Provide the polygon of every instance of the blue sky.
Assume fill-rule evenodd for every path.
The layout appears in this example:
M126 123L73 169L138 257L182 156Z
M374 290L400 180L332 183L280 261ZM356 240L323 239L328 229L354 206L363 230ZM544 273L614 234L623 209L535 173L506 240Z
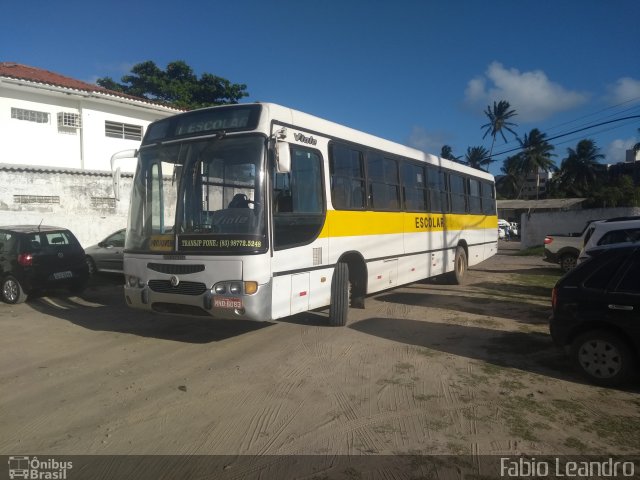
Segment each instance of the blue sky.
M640 115L639 0L565 0L413 1L339 0L311 1L300 0L192 1L112 1L102 4L71 0L56 2L34 0L9 3L3 7L4 22L0 34L0 61L11 61L49 70L88 82L108 75L118 81L135 64L150 59L163 69L172 60L184 60L198 74L209 72L246 85L250 96L243 101L268 101L282 104L438 155L443 144L451 145L455 155L464 155L468 146L491 146L490 136L483 139L484 110L495 100L508 100L517 113L515 131L521 136L537 127L551 137L622 117ZM624 161L624 150L640 140L640 117L583 131L554 141L557 165L582 138L594 139L609 163ZM510 134L507 145L499 138L493 151L500 152L518 146ZM506 155L498 156L490 171L497 175Z

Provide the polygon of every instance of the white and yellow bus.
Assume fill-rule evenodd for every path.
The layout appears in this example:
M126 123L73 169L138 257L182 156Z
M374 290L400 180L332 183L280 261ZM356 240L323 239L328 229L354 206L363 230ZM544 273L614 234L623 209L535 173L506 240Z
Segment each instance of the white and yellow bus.
M363 308L366 295L430 277L448 274L458 283L463 282L467 269L497 253L497 218L493 175L275 104L259 103L214 107L184 113L150 124L137 153L137 168L133 184L124 258L126 303L132 307L163 313L201 315L224 319L244 319L268 321L328 306L331 325L346 325L350 307Z

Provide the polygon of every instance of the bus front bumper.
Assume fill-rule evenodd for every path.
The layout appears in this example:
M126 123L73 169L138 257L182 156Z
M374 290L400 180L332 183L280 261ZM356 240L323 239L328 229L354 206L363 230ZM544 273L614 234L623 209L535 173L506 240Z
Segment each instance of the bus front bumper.
M234 294L219 295L207 288L203 293L196 294L192 291L186 292L164 288L160 290L147 284L141 287L125 285L124 290L125 301L129 307L166 314L201 316L207 316L218 319L232 319L262 321L271 321L272 285L271 281L265 284L259 285L256 293L250 295L246 294L232 295Z

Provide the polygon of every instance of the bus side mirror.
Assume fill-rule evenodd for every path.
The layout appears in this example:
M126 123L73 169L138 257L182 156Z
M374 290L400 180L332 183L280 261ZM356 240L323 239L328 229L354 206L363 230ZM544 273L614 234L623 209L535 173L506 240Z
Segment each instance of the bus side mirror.
M289 143L281 141L276 141L276 159L277 169L278 173L289 173L291 170L291 157Z
M112 173L112 179L114 195L115 200L118 201L120 200L120 187L121 171L120 167L117 167Z
M111 158L110 162L111 164L112 177L114 194L114 198L118 201L120 200L120 175L121 177L120 167L115 167L116 161L121 159L128 158L135 158L137 155L137 150L133 149L134 150L127 150L115 153Z

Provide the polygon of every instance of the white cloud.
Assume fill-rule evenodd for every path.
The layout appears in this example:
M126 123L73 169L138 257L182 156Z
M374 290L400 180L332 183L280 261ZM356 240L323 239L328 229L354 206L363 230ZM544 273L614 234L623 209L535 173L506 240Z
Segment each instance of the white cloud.
M616 105L627 102L633 101L640 102L640 81L629 77L624 77L617 80L615 84L608 86L608 92L607 99L611 104Z
M637 142L637 138L630 138L625 140L621 139L617 139L612 142L606 147L604 152L606 158L606 162L612 164L622 162L624 162L626 158L626 151L632 149Z
M466 103L474 107L484 108L495 101L506 100L517 113L516 123L538 121L546 119L558 112L569 110L584 104L588 99L588 94L568 90L558 84L551 81L543 71L538 70L527 72L521 72L515 68L507 69L499 62L492 62L488 67L484 75L470 80L465 91Z
M408 146L412 147L431 154L438 155L440 154L442 146L447 144L447 135L442 133L436 133L428 132L425 128L418 126L414 126L409 136L408 142Z

